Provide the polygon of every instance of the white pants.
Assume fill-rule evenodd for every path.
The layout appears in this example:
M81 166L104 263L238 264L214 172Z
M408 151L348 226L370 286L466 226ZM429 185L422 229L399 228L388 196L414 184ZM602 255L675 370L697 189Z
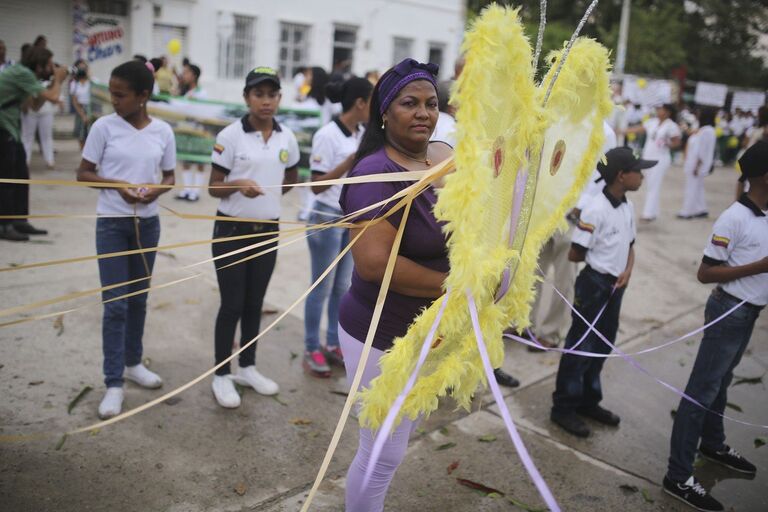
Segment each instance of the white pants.
M53 112L38 112L31 111L22 115L21 122L22 133L21 134L22 142L26 152L27 164L29 164L33 147L35 140L35 133L37 132L39 136L43 159L50 166L54 166L53 139L53 122L54 116Z
M700 173L695 176L692 171L685 174L686 179L685 184L683 205L679 213L682 216L690 216L707 213L707 206L704 185L705 176Z
M645 180L643 185L646 189L646 196L642 216L643 219L654 219L659 216L660 208L660 196L664 177L671 163L669 157L658 160L660 161L653 167L644 171Z
M537 337L559 344L564 338L570 323L570 308L561 298L549 289L544 289L541 282L537 282L535 290L536 297L531 314L533 330ZM577 265L568 260L568 256L573 228L563 233L557 232L545 243L539 256L539 266L546 279L551 269L553 276L552 281L555 287L565 295L568 299L572 300Z

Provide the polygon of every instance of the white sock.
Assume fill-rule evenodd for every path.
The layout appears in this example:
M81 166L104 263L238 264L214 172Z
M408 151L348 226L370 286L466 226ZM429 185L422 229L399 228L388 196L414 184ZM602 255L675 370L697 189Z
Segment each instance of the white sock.
M196 190L194 188L190 188L195 184L195 171L188 169L184 169L182 172L182 180L185 187L184 191L187 195L194 194Z
M196 170L194 173L194 186L201 187L207 184L207 177L205 171ZM196 188L193 193L197 196L203 195L206 189L200 188Z

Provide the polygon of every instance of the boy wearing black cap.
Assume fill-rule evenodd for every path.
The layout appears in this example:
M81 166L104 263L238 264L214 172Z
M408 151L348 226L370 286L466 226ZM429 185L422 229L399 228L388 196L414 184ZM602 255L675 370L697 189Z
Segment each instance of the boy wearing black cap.
M703 457L742 473L755 474L756 467L726 444L722 414L727 402L727 389L733 377L733 372L748 345L756 319L768 302L768 164L768 141L760 141L748 149L739 161L742 174L749 182L750 189L722 213L714 225L712 234L707 244L697 277L701 283L719 283L708 299L705 311L705 321L709 323L736 307L729 315L705 330L685 392L704 407L707 411L685 399L681 400L674 420L668 469L663 481L664 490L676 498L702 511L723 511L723 505L710 496L692 474L697 445Z
M626 192L639 190L643 180L642 170L653 167L657 162L636 159L629 148L621 147L607 151L605 162L598 163L598 170L607 184L602 191L583 210L575 230L568 258L574 262L586 261L587 265L576 279L574 304L579 313L590 322L597 318L594 327L613 343L617 334L622 296L631 276L634 260L633 247L636 231L633 204L626 199ZM617 426L621 418L598 405L602 398L600 378L604 358L590 358L564 353L560 360L550 419L570 433L580 437L587 437L591 431L579 416L584 416L604 424ZM574 311L571 326L565 340L565 348L603 354L609 353L611 348L591 332L587 332L588 326Z

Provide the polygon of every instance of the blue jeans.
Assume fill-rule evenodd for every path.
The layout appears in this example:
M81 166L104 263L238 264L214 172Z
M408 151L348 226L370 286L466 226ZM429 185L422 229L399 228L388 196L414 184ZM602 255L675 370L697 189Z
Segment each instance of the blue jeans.
M138 365L141 361L143 349L142 341L146 312L147 293L142 293L131 297L105 303L104 308L102 328L104 362L103 369L106 387L122 387L124 367ZM140 246L144 248L157 247L160 234L159 216L146 218L98 218L96 226L96 244L97 254L101 254L138 249L136 232L138 228ZM156 252L108 258L98 260L100 279L103 287L144 277L151 276ZM151 281L147 279L131 284L116 287L102 292L102 297L104 301L149 287Z
M740 361L749 341L761 308L745 304L720 321L705 330L685 392L705 407L722 415L727 402L727 389L733 379L733 371ZM713 450L722 450L725 444L723 417L704 410L682 398L674 419L667 476L674 481L685 481L692 475L697 446L700 439L702 447ZM705 310L705 323L709 323L739 303L737 299L716 288L709 297Z
M562 354L556 380L556 389L553 394L553 405L552 412L556 414L566 414L575 413L576 409L593 407L603 399L600 376L605 359L568 354ZM600 273L588 266L581 271L575 282L575 291L574 306L591 324L602 307L607 303L606 309L594 327L614 344L619 326L620 310L624 289L618 289L611 295L616 278L610 275ZM571 348L579 341L587 330L588 325L572 311L572 324L568 332L564 345L566 349ZM591 331L577 349L598 354L606 354L612 351L608 345Z
M327 347L339 347L338 330L339 302L350 286L353 262L349 251L308 296L305 305L305 347L308 352L318 350L320 346L320 325L324 304L328 301L327 312L328 318ZM312 282L318 279L349 242L349 230L336 227L313 232L307 237L311 259ZM308 221L309 225L335 221L342 215L342 211L316 201Z

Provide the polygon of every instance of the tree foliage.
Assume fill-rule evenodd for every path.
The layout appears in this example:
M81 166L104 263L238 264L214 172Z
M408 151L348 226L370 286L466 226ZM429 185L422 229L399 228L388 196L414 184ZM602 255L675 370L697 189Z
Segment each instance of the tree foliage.
M632 0L625 72L668 77L672 69L685 67L689 79L725 83L730 85L765 88L768 84L768 66L764 58L755 56L753 51L759 47L759 35L768 33L768 3L764 0ZM589 4L590 0L548 0L546 28L543 47L543 55L554 49L561 48L563 41L569 38ZM622 0L603 0L598 5L582 31L583 35L596 38L615 53L617 45ZM522 17L532 43L535 44L538 27L540 0L498 1L498 3L520 7ZM491 2L487 0L467 0L469 21Z

